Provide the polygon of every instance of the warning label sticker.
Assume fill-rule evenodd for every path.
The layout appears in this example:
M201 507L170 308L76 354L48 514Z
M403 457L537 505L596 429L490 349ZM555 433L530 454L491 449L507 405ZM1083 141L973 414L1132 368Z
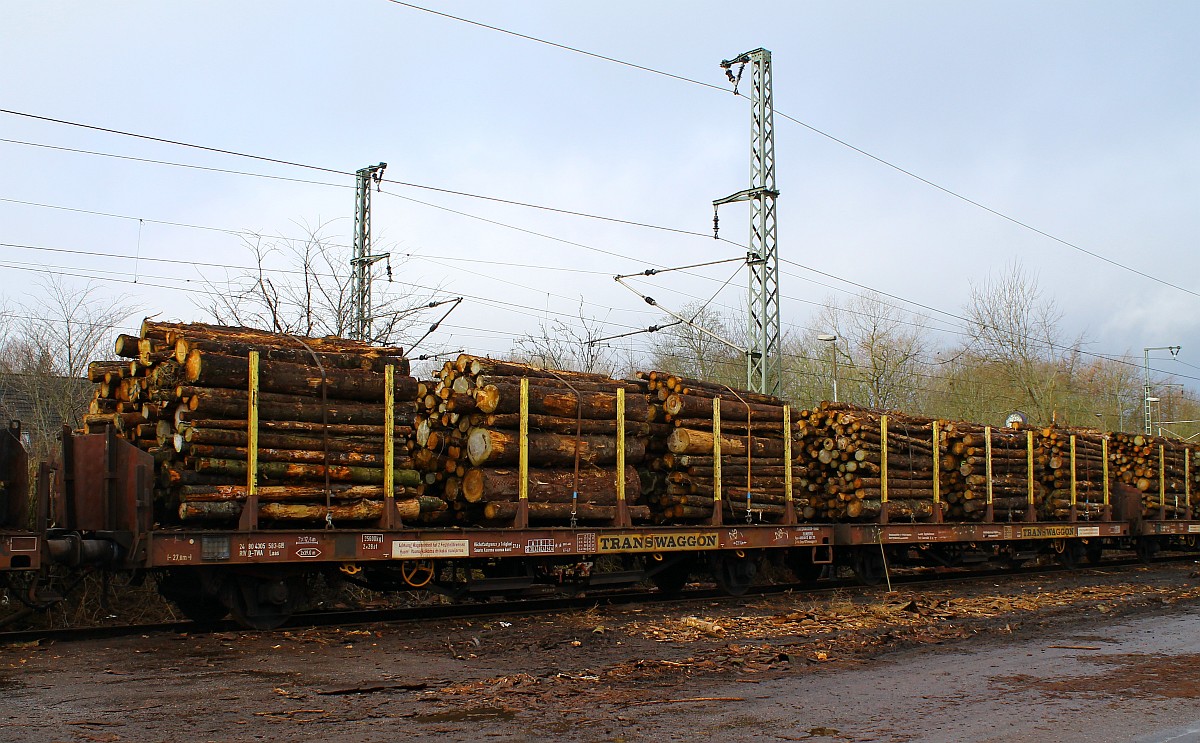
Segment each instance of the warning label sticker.
M448 539L444 540L393 540L391 558L398 559L430 558L445 557L466 557L469 553L469 542L465 539Z

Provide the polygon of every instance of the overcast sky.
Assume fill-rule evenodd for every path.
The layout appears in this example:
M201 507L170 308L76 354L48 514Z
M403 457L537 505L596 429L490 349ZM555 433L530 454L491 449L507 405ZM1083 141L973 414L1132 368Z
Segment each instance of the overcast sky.
M716 85L726 84L718 62L759 46L773 51L779 228L784 330L803 328L820 304L859 291L841 278L958 314L971 288L1018 260L1065 309L1064 331L1086 332L1092 352L1141 356L1143 346L1183 345L1179 360L1154 362L1164 372L1200 378L1200 255L1200 3L1160 2L500 2L427 0L426 7ZM386 160L387 179L708 233L713 200L748 186L749 106L744 98L378 0L335 2L8 2L0 4L0 108L346 171ZM0 243L104 253L104 257L0 246L0 303L28 302L47 269L88 277L108 295L134 294L147 315L202 321L203 285L251 259L236 235L163 222L297 237L301 224L322 224L336 242L350 243L354 202L352 177L261 162L0 114L0 139L316 181L324 185L187 169L0 141ZM374 198L375 249L396 255L394 292L411 283L468 299L420 351L461 348L500 355L542 323L583 313L617 334L654 323L662 315L614 283L611 275L739 256L738 247L706 238L607 223L392 184ZM738 266L727 263L693 273L664 274L639 285L668 308L713 295ZM1146 279L977 207L780 116L786 115L1038 230L1154 277ZM747 207L722 207L722 237L746 242ZM727 312L745 305L744 267L713 303ZM958 342L951 320L937 337L944 346Z

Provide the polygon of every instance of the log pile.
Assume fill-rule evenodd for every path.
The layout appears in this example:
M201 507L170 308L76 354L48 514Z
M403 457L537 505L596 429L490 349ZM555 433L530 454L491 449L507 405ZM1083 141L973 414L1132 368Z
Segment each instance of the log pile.
M929 519L934 514L932 420L835 403L822 403L818 408L801 412L796 444L813 465L796 480L797 489L803 488L810 496L818 520L867 521L879 519L885 511L888 521L917 521ZM884 469L882 420L884 414L888 416L887 441L887 504L883 502Z
M493 525L512 522L518 511L521 379L529 379L528 440L529 463L528 516L532 524L609 523L617 517L617 432L616 413L617 389L625 389L625 496L631 519L645 522L650 511L640 503L641 490L637 467L644 459L649 439L666 436L642 384L589 373L543 369L531 365L462 354L454 362L446 362L419 402L421 411L417 419L415 463L428 477L441 484L441 492L462 523Z
M1197 471L1196 461L1197 447L1175 440L1129 433L1113 433L1110 445L1110 458L1114 475L1119 481L1134 487L1142 494L1143 517L1157 519L1162 515L1168 518L1190 518L1200 504L1196 491L1200 486L1200 475ZM1160 469L1164 476L1160 488Z
M748 392L656 371L638 374L671 428L664 450L653 457L643 479L652 484L646 496L657 522L682 523L712 520L716 502L713 411L715 398L720 400L720 454L722 518L728 522L779 523L786 514L784 400L771 396ZM795 503L797 515L802 517L808 501Z
M341 338L300 338L251 329L198 324L175 324L145 320L139 336L119 335L115 350L124 362L92 362L88 376L97 385L85 427L91 433L113 425L118 434L154 455L157 463L156 518L164 524L195 520L226 521L238 519L247 496L249 353L259 352L258 518L269 521L362 521L380 518L384 502L384 366L394 366L395 496L400 517L433 523L446 508L439 499L425 497L410 451L417 385L399 348L381 348Z
M423 525L510 526L524 514L533 525L613 524L619 515L617 483L621 480L632 521L680 524L710 522L719 502L724 523L781 523L788 517L786 450L792 452L793 512L797 521L1012 521L1104 518L1105 443L1110 483L1126 483L1141 492L1144 517L1189 518L1200 512L1200 469L1193 460L1200 448L1183 442L1131 434L1051 427L1032 431L944 421L832 403L793 412L786 431L783 400L661 372L647 372L627 381L463 354L443 365L432 381L415 380L399 348L379 348L341 338L300 338L243 328L145 321L139 336L119 335L115 349L121 360L92 362L87 373L96 390L83 426L89 433L111 429L154 456L156 463L155 517L164 526L192 521L227 524L239 520L247 499L249 354L259 353L258 519L268 522L360 522L381 519L384 507L384 368L393 367L396 516ZM529 502L521 510L519 466L522 379L528 380ZM617 473L617 390L625 394L625 467ZM720 438L714 437L713 401L720 401ZM721 472L720 501L713 482Z
M988 485L990 474L992 515L994 521L1023 521L1029 513L1029 483L1030 479L1028 430L990 427L964 422L947 422L942 425L940 456L941 494L945 504L943 515L944 520L983 520L987 518ZM1038 451L1036 431L1034 442L1035 458L1033 470L1034 492L1034 515L1044 500L1045 490L1041 475L1048 457ZM990 473L988 466L990 436Z
M1039 484L1045 492L1045 498L1038 503L1038 518L1046 520L1066 520L1071 513L1072 493L1072 476L1075 484L1075 518L1082 520L1096 520L1104 515L1104 433L1095 429L1048 427L1035 432L1036 468L1040 468ZM1074 477L1072 473L1072 437L1074 437Z

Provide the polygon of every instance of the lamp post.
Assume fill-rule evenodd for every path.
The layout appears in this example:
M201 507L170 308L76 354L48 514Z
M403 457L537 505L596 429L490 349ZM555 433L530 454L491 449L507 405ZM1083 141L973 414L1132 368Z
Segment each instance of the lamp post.
M833 402L838 402L838 379L837 364L838 366L836 343L839 337L834 334L822 334L817 336L818 341L825 342L830 344L832 360L832 384Z
M1152 426L1151 407L1151 391L1149 361L1150 352L1158 350L1167 350L1171 353L1172 357L1176 357L1181 349L1180 345L1175 346L1155 347L1144 347L1144 354L1144 433L1147 435L1153 435Z

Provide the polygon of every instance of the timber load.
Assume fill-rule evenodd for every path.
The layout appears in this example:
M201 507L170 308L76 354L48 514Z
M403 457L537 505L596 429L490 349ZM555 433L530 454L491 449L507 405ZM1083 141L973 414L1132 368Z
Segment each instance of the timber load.
M249 494L250 446L256 436L257 517L266 522L360 522L382 518L385 501L385 383L391 367L393 405L392 451L393 493L399 518L434 524L448 511L442 500L427 496L412 457L412 434L419 384L411 375L402 350L336 337L299 337L247 328L145 321L138 336L118 335L115 351L122 361L96 361L89 366L89 378L97 386L84 429L97 433L111 427L121 436L155 456L157 476L155 518L164 525L195 521L226 522L241 519ZM251 353L257 353L257 429L250 430Z
M994 521L1090 521L1112 518L1114 486L1125 484L1140 493L1143 519L1191 519L1200 509L1197 445L1158 437L1066 427L1002 428L825 402L811 409L792 409L778 398L655 370L624 379L462 354L425 382L412 377L402 351L340 338L300 338L253 329L146 321L138 336L120 335L115 342L117 360L92 362L87 373L96 390L83 426L87 432L113 431L155 457L155 517L160 525L245 523L248 502L257 504L250 516L270 524L368 522L456 526L589 525L726 523Z
M814 409L801 412L796 438L798 447L813 465L796 479L797 491L803 490L811 502L818 520L871 521L882 518L892 521L923 521L933 517L940 490L935 490L934 431L936 422L931 419L835 403L823 403ZM938 489L945 482L939 474L937 481Z
M1051 427L1037 431L1038 451L1035 457L1041 468L1040 486L1045 490L1045 499L1038 511L1039 518L1049 520L1062 520L1070 518L1073 506L1075 518L1081 520L1095 520L1103 517L1105 512L1105 495L1106 450L1112 446L1104 433L1096 429ZM1112 464L1110 451L1108 466Z
M1142 515L1146 518L1192 518L1195 513L1200 512L1200 497L1196 494L1200 486L1200 477L1196 464L1197 447L1177 440L1123 432L1112 433L1109 453L1115 479L1135 488L1141 493Z
M526 397L528 480L525 512L530 522L550 524L614 522L618 514L618 482L622 482L626 508L632 521L646 521L650 510L640 503L641 486L637 468L644 460L649 443L668 434L639 382L613 379L605 375L543 368L532 365L465 354L444 363L435 380L421 390L416 421L414 461L427 483L435 484L462 524L512 523L520 511L520 475L522 380L528 385ZM618 475L617 391L621 390L624 401L624 466Z
M797 479L797 488L816 494L821 506L819 519L842 521L874 521L885 512L888 521L980 521L1013 522L1042 520L1094 520L1104 517L1103 435L1091 429L1037 429L994 427L969 422L938 420L841 404L824 403L810 411L801 411L798 444L819 465Z
M960 421L941 422L938 452L940 494L944 505L943 516L945 520L979 521L986 520L1009 522L1031 520L1044 508L1046 501L1045 471L1050 457L1043 450L1043 440L1036 430L995 427Z
M639 373L654 405L661 409L661 419L670 426L664 445L654 452L643 477L648 486L645 496L657 522L669 524L711 521L717 508L726 523L780 523L787 515L785 452L789 449L789 424L785 424L785 400L658 371ZM793 503L797 518L811 517L810 500L802 496Z

